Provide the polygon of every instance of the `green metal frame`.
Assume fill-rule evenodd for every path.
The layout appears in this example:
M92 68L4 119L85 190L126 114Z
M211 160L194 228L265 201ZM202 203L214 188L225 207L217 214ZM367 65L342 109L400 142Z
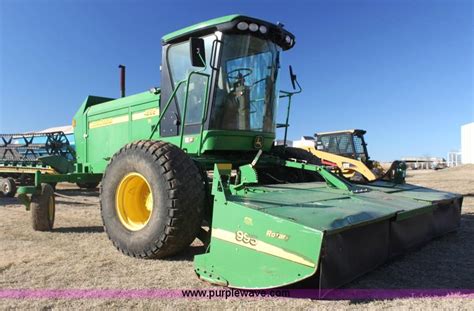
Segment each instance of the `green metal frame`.
M327 170L322 166L292 161L285 161L285 166L292 168L295 168L319 173L325 180L328 185L335 188L342 190L351 191L363 191L364 188L360 188L355 186L351 184L339 177L333 174Z
M302 92L302 88L297 80L295 80L296 83L299 89L295 92L285 91L280 90L280 94L279 98L288 98L288 99L285 123L277 125L277 128L285 128L284 135L284 143L282 143L286 146L287 139L288 127L290 126L289 121L290 112L291 108L291 104L292 96L298 94Z
M209 84L210 74L204 73L208 66L208 65L200 54L198 54L205 66L203 69L193 71L188 74L187 78L178 82L167 102L164 109L160 112L160 116L156 124L154 125L153 130L148 139L152 139L160 125L163 117L166 113L171 103L175 98L177 92L181 85L186 84L186 90L185 95L184 106L182 114L180 131L179 140L179 147L182 148L183 146L184 132L185 126L189 92L190 80L193 75L200 75L206 77L206 84L204 97L205 99L201 120L200 133L199 131L198 138L199 144L197 154L199 157L202 153L202 140L204 128L204 124L207 117L208 106L208 102Z
M55 183L59 182L80 183L91 183L100 182L102 178L102 174L82 173L55 174L44 174L38 171L34 175L34 185L30 186L22 186L17 189L17 196L21 203L29 210L31 201L31 195L37 195L41 194L41 183Z

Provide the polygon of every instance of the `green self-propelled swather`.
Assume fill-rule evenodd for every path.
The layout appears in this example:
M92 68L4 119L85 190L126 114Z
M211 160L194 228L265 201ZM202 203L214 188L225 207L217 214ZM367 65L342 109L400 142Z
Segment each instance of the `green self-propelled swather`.
M52 175L36 173L35 186L21 187L18 195L33 212L33 227L37 230L50 230L53 225L55 209L54 193L47 182L69 181L92 182L101 180L100 206L105 231L116 248L127 255L143 258L164 258L184 250L197 236L207 244L206 252L195 257L195 271L200 278L216 284L249 289L280 287L313 277L316 286L334 288L372 269L392 257L438 236L456 229L459 225L462 196L404 184L379 187L356 186L331 173L314 161L305 161L305 151L274 145L276 127L288 128L288 123L275 124L276 104L279 97L291 100L292 92L277 92L277 82L280 54L294 46L296 38L281 25L239 15L230 15L201 23L166 35L162 40L161 87L136 95L115 99L89 96L80 107L73 119L76 148L76 160L69 173Z

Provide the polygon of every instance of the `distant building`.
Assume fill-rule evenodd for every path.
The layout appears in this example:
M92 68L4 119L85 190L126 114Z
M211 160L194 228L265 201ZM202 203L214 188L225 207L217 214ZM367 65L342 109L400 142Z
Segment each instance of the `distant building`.
M274 145L282 145L284 144L284 140L283 139L279 139L274 141ZM293 146L293 141L287 139L286 144L286 145L290 147Z
M445 159L440 157L402 157L401 160L404 161L409 169L441 169L446 167L447 163Z
M447 157L447 163L448 167L454 167L462 164L461 157L461 152L457 151L449 151Z
M64 132L66 134L71 134L73 133L73 129L72 125L64 125L66 126L53 127L42 130L37 133L41 133L54 132L60 131Z
M463 164L474 164L474 122L472 122L461 126L461 160Z

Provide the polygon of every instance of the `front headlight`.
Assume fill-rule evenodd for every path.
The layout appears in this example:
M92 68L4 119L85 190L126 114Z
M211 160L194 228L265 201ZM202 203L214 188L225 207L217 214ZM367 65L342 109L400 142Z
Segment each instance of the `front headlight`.
M247 30L249 26L248 23L244 22L240 22L237 24L237 28L242 31L243 31Z
M253 32L256 32L259 28L259 26L257 24L253 23L252 22L249 26L249 30Z

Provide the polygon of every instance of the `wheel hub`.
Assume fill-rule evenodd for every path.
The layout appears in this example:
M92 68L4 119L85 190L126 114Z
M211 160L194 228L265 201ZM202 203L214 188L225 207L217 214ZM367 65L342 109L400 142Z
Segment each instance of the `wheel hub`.
M150 219L153 208L153 197L149 183L143 175L133 172L135 173L130 173L123 177L117 189L116 196L116 208L119 219L123 226L132 231L137 231L143 229Z

